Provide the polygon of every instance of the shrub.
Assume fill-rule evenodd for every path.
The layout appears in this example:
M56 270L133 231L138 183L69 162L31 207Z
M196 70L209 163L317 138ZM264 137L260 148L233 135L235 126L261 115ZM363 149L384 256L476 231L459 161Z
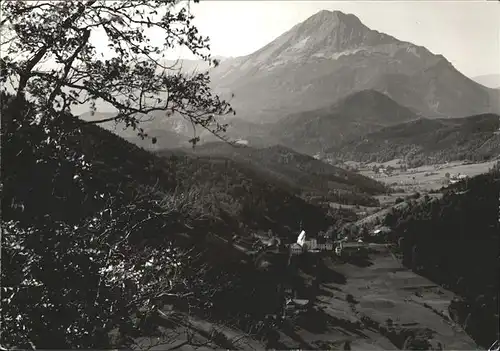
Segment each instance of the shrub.
M405 201L403 198L399 197L397 199L396 197L395 204L397 204L401 203Z

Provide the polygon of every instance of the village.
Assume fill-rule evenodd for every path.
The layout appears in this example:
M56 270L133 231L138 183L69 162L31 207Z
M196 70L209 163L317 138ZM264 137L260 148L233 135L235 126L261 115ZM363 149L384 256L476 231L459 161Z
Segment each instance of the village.
M343 244L348 238L344 238L340 240L335 240L333 234L325 232L319 232L316 237L307 238L304 230L303 229L297 238L296 242L290 243L284 243L279 237L275 236L271 232L266 236L259 236L255 235L258 245L267 252L282 253L288 253L291 255L299 255L307 252L312 253L318 253L328 251L334 252L340 256ZM240 239L236 245L244 243ZM254 241L253 245L255 248L256 244Z
M350 239L347 237L340 238L332 233L320 231L315 237L308 237L303 229L298 236L295 242L289 243L284 242L270 231L265 235L259 235L255 234L252 238L246 238L237 236L233 237L232 246L239 250L248 254L253 255L264 252L279 254L287 254L291 256L301 255L306 253L313 254L326 253L330 252L339 257L346 252L355 251L367 245L362 239ZM372 236L382 235L382 232L386 233L389 229L383 226L372 229L370 232Z
M318 232L315 237L307 237L306 232L302 229L295 242L291 243L282 243L281 239L272 235L271 230L265 237L261 237L260 241L262 245L259 251L260 257L264 257L270 254L281 256L288 259L288 269L293 266L291 263L294 258L299 259L305 255L312 255L318 258L322 255L327 255L334 259L346 262L349 258L363 253L368 246L379 245L365 242L361 239L350 239L346 237L336 239L334 234L330 232ZM296 317L302 313L306 312L312 303L311 296L301 294L295 288L288 284L283 285L283 307L279 316L283 320L289 318ZM380 234L384 229L379 228L372 231L372 234ZM275 315L273 318L279 317Z

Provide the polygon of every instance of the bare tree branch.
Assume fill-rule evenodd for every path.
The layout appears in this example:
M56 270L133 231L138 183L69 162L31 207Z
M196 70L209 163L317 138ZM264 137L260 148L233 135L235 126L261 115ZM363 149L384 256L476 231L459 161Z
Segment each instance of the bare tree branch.
M18 75L16 89L18 98L29 93L31 102L43 109L44 104L53 109L53 101L60 101L55 106L64 112L73 106L99 100L111 105L118 110L117 116L82 122L94 124L117 121L121 121L136 130L144 115L153 120L153 113L165 112L165 118L175 113L183 116L196 126L200 126L220 138L226 128L216 123L216 117L234 112L228 103L210 92L208 74L196 74L189 77L174 68L178 62L168 65L159 59L169 49L177 45L186 46L195 54L213 64L217 62L203 52L209 48L208 39L200 35L192 22L189 1L183 8L174 0L125 0L121 2L108 2L101 0L89 0L85 3L79 2L75 9L64 2L40 3L30 6L23 2L1 2L3 12L7 14L7 21L17 34L4 61L9 76ZM109 48L117 55L108 59L98 58L95 48L89 39L93 32L99 29L107 33ZM163 47L153 43L146 33L146 28L156 28L166 34ZM42 69L38 64L47 59L56 62L63 69ZM67 95L65 89L72 89L86 95L81 99L74 93ZM17 59L8 55L16 53L22 53ZM62 18L61 23L53 23L56 17ZM147 135L140 128L139 135ZM197 142L196 134L191 141Z

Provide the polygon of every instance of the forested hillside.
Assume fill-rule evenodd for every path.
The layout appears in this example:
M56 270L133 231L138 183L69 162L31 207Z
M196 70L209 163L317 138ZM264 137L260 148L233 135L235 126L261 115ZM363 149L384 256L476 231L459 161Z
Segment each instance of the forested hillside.
M279 145L266 148L255 148L239 145L234 146L219 142L202 144L193 150L185 150L201 158L210 159L222 157L232 159L240 164L253 169L271 182L278 180L281 183L286 184L296 193L309 200L330 201L346 204L355 204L371 206L375 206L379 204L371 195L387 192L386 186L370 178L336 167L315 159L310 156L298 153L288 148ZM169 150L163 152L168 154Z
M392 240L398 243L403 257L403 262L421 274L463 296L464 300L457 300L451 305L450 315L460 322L471 335L482 345L489 346L498 338L499 309L498 300L499 283L500 225L499 217L500 199L500 168L493 171L453 185L445 190L443 198L431 200L390 213L384 223L394 228Z
M293 113L271 126L269 134L287 146L311 154L324 151L339 145L343 142L367 133L379 130L384 127L417 119L417 114L406 107L397 103L388 96L375 90L362 90L354 92L326 107L312 110Z
M189 307L194 314L232 320L244 329L263 321L265 315L274 312L276 299L262 305L261 294L276 294L275 278L268 278L269 285L255 283L273 272L261 273L256 270L250 258L228 246L224 240L270 229L286 239L294 239L301 224L308 231L326 230L333 222L321 208L308 204L277 184L272 184L245 168L229 160L198 160L188 156L157 157L97 126L81 124L77 121L63 117L52 122L50 133L39 128L27 110L20 113L24 120L14 120L2 112L2 287L2 312L3 344L29 348L34 344L37 348L110 347L131 345L131 338L151 333L151 319L164 304L173 304L182 311ZM62 141L54 146L46 141L57 136ZM259 291L257 295L247 295L256 285ZM3 96L2 106L9 106L8 100ZM243 309L238 301L244 301L248 309ZM227 305L228 297L236 303ZM116 338L108 338L112 330Z
M496 133L500 127L500 116L493 114L484 114L465 118L432 120L428 119L421 119L388 127L349 141L337 147L330 149L327 153L332 157L344 160L354 160L366 162L384 162L398 158L404 158L410 166L419 166L423 164L441 163L458 160L484 161L500 155L500 133Z

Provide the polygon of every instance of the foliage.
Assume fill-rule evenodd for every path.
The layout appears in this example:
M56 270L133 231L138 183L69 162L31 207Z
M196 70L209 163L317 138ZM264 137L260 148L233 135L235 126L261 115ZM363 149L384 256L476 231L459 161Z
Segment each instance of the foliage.
M403 254L403 263L416 269L422 274L454 291L465 298L468 312L472 315L466 328L479 344L487 346L497 339L498 313L498 263L500 224L498 217L500 186L500 172L494 171L457 183L445 189L443 198L439 200L429 198L399 210L395 209L386 217L386 224L393 226L394 231L391 236L393 241L403 238L400 248Z
M52 223L41 230L35 227L21 228L19 222L3 222L3 255L5 255L3 269L11 274L3 276L3 324L2 342L5 346L27 348L31 345L41 348L81 347L86 348L109 346L108 332L117 327L122 331L140 327L129 319L136 314L147 314L156 311L160 306L159 298L170 296L182 297L187 293L183 282L185 275L183 269L189 257L167 244L137 251L129 241L115 233L116 240L99 240L89 228L92 223L76 228L62 223L57 226ZM122 228L104 221L96 225L102 230L117 230ZM41 238L35 243L34 238Z
M497 161L493 166L491 170L491 172L500 172L500 161Z
M195 155L214 158L229 158L241 164L245 163L249 167L255 168L261 175L272 182L286 185L289 190L314 203L337 202L343 204L357 204L369 206L378 205L377 200L370 195L382 193L387 190L384 185L376 181L353 172L336 167L315 159L310 156L298 153L285 147L277 146L259 149L250 147L232 146L218 142L200 145L193 151ZM164 151L158 154L168 153Z
M412 168L419 167L425 164L434 164L460 160L467 160L480 162L497 157L500 153L500 137L495 133L499 127L499 116L494 114L484 114L475 116L442 120L421 119L384 128L357 138L353 138L336 147L329 150L330 156L343 160L354 160L362 162L386 162L398 158L405 159L408 166Z
M48 135L38 126L30 123L35 117L27 115L21 125L8 118L2 119L2 212L4 233L2 257L2 286L16 289L17 283L36 277L43 285L20 291L10 290L2 295L2 317L6 326L1 345L13 344L28 349L30 340L38 348L71 347L100 348L134 346L130 338L147 334L144 323L166 302L184 311L222 320L250 329L276 310L279 299L276 283L282 271L263 273L255 270L252 259L223 242L236 234L245 238L257 231L271 229L280 236L294 239L301 224L309 232L325 229L333 222L321 208L308 204L288 191L279 181L270 181L255 169L230 160L197 158L180 154L160 158L95 125L75 125L72 119L52 120L51 129L61 134L59 147L42 142ZM75 325L77 332L65 333L68 327L73 328L75 311L85 318ZM268 306L262 304L263 296L275 296ZM121 337L110 339L108 335L119 328ZM16 322L17 315L32 317L37 316ZM53 318L60 313L67 313L69 318ZM151 256L158 264L148 267ZM263 274L268 276L266 285L262 284ZM163 274L148 275L149 269ZM173 275L172 286L165 279ZM39 324L38 315L47 316ZM6 301L15 292L10 305ZM174 270L173 262L181 263ZM111 247L113 253L107 262ZM107 324L96 325L97 320Z
M189 77L173 67L165 65L165 54L173 48L185 47L195 55L216 65L208 53L208 38L199 34L189 10L190 3L173 0L140 1L132 0L112 2L101 0L53 2L1 1L2 56L0 60L2 82L11 84L16 93L16 103L10 106L9 114L18 119L17 108L23 98L27 98L35 111L44 113L47 118L61 117L73 107L89 103L95 112L96 103L108 105L117 111L116 115L104 120L121 122L137 131L140 136L146 136L139 123L147 113L162 112L167 116L175 113L187 118L190 122L218 134L226 128L216 123L215 116L233 112L228 104L210 91L208 73L198 74ZM91 38L95 35L105 36L109 53L100 52ZM162 44L151 36L153 32L155 37L164 39ZM104 122L100 120L91 123Z
M198 158L186 155L182 156L174 155L167 159L173 166L171 170L181 180L184 188L202 185L207 189L206 194L207 201L213 202L218 209L225 210L217 215L223 217L235 227L239 227L238 223L244 223L247 230L270 229L280 237L295 239L301 222L305 230L313 232L326 229L331 224L331 219L327 218L327 212L320 207L309 204L297 197L295 192L278 179L268 176L265 171L247 164L222 158ZM243 234L240 227L237 231Z
M137 313L146 314L156 310L160 299L184 296L191 289L184 270L190 266L190 257L185 250L173 247L173 235L161 235L166 231L179 231L178 224L196 218L197 211L190 205L191 199L184 199L178 195L161 197L157 190L137 187L135 193L118 183L113 184L87 162L88 156L71 144L83 134L69 119L53 120L44 131L36 122L36 116L24 115L19 124L8 118L2 119L2 317L2 346L27 348L110 347L108 334L111 329L130 330L137 323L130 319ZM57 144L49 143L53 133L59 133ZM2 95L2 107L12 101ZM124 339L122 345L130 345L130 340Z
M71 108L81 105L107 104L116 109L116 116L108 119L123 122L145 137L138 123L149 112L178 113L197 125L219 134L225 128L215 122L215 116L231 112L230 106L210 92L208 74L199 74L189 77L163 65L160 55L177 45L183 45L205 60L210 60L208 39L201 36L193 25L188 3L172 1L131 1L111 2L91 0L84 2L47 2L1 1L2 56L0 62L2 87L14 89L14 95L1 94L2 120L2 346L28 348L92 348L131 347L143 319L167 303L181 303L201 307L206 306L207 285L193 286L205 272L203 264L176 238L194 224L205 219L207 214L187 191L173 192L171 178L164 172L160 176L164 181L160 187L158 168L141 177L146 168L127 167L129 172L119 173L128 156L150 166L154 159L151 155L142 156L126 153L138 150L104 134L106 149L97 150L102 142L99 129L73 117ZM100 30L106 35L111 52L109 56L99 55L90 37ZM163 45L152 43L146 32L153 27L166 39ZM113 330L118 330L122 337L113 342L108 335Z

